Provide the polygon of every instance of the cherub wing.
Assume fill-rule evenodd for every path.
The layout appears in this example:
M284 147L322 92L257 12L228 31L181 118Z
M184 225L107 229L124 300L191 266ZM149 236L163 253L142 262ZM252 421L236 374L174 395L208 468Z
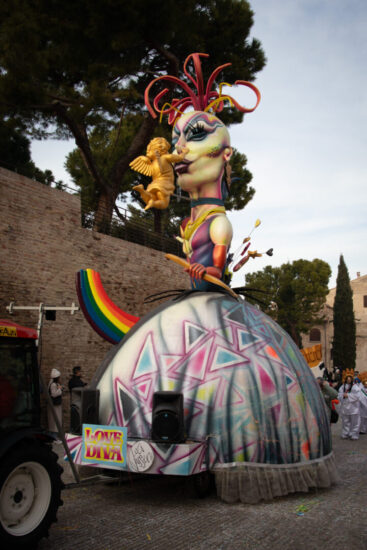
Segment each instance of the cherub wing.
M133 170L143 174L144 175L148 176L152 176L153 171L152 166L151 160L147 157L142 155L134 159L129 165Z

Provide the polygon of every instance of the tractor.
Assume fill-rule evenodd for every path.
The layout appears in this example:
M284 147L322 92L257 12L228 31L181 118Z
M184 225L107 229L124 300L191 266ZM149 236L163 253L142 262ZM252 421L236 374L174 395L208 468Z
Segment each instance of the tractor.
M0 548L34 548L42 537L48 536L50 525L57 520L57 510L62 503L61 496L63 485L61 478L62 469L58 463L58 455L51 450L55 438L41 426L41 414L40 397L41 389L39 368L37 358L37 331L6 320L0 320Z

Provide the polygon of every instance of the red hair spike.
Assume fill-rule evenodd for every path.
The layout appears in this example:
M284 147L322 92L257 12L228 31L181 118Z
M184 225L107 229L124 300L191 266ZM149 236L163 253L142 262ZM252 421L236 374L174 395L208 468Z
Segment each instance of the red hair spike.
M248 87L255 93L257 101L253 108L242 107L237 101L227 94L223 95L212 89L215 79L222 70L231 65L231 63L227 63L218 67L213 71L208 80L205 92L204 91L205 85L201 65L201 57L208 58L209 54L199 53L193 53L186 58L183 68L184 73L194 86L195 92L190 88L187 83L177 77L170 75L166 75L155 78L146 88L144 97L147 108L152 117L156 118L158 112L161 116L164 114L168 114L168 123L173 124L190 105L196 110L203 111L209 107L213 112L222 112L225 100L227 100L241 112L246 113L253 112L257 107L260 101L261 96L259 91L256 86L249 82L242 80L237 80L234 85L243 85ZM169 92L169 88L165 88L156 95L153 101L153 107L149 99L149 94L152 87L157 81L167 81L175 84L182 88L186 93L186 97L173 99L170 103L166 102L161 109L159 103L165 95ZM187 67L191 59L193 62L196 79L188 72ZM222 96L223 101L219 101ZM167 104L168 108L164 108Z

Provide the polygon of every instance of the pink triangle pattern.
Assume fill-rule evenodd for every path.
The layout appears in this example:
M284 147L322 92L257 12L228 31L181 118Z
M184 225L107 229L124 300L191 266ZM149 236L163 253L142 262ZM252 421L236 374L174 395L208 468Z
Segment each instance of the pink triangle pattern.
M185 361L180 364L176 367L174 369L175 372L180 374L184 373L185 375L198 380L203 380L205 376L207 363L209 355L211 350L211 345L213 340L212 338L207 341L195 351L187 357L185 357Z
M147 400L150 395L150 391L152 384L152 379L147 379L147 380L136 385L135 387L139 393L139 396L143 398L145 400Z
M272 380L266 371L258 364L257 366L257 370L259 374L262 390L264 394L269 394L267 395L274 393L276 390L275 386Z
M171 369L176 363L182 359L182 356L178 355L162 355L161 358L161 364L164 371L167 371Z

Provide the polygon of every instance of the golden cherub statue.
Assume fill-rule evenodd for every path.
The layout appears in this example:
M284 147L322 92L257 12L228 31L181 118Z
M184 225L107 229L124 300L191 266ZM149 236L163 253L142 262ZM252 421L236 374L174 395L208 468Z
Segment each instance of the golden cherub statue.
M183 160L186 152L186 148L181 154L169 154L170 144L165 138L158 137L151 140L147 148L147 154L138 157L130 163L130 167L134 170L145 175L152 177L152 181L145 189L142 184L134 186L133 189L139 192L141 197L146 204L145 211L153 207L159 209L164 209L168 207L171 196L174 190L174 173L172 164Z

